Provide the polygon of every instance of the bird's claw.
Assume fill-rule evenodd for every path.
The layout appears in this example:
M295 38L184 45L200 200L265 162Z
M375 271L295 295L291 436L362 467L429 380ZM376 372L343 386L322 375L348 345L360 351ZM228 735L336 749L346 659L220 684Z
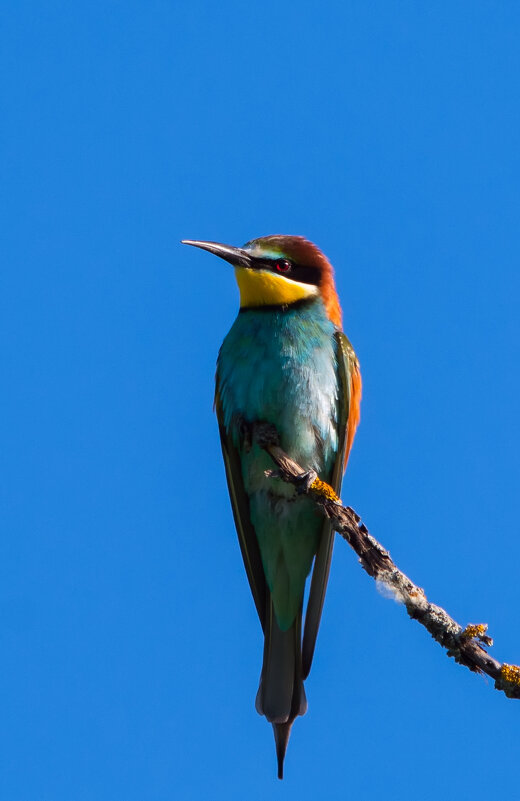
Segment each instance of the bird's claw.
M307 494L318 477L318 474L313 470L312 469L300 474L295 480L295 484L296 490L298 494Z

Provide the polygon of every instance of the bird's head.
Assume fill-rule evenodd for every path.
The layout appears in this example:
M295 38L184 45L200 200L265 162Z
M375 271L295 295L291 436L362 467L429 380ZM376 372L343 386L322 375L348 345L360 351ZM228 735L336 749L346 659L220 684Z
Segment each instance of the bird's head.
M234 266L237 282L239 286L241 308L268 306L288 306L293 303L321 296L329 317L337 326L341 328L341 311L335 287L332 266L323 253L311 242L300 236L273 235L252 240L239 248L208 241L183 240L183 243L199 247L223 258Z

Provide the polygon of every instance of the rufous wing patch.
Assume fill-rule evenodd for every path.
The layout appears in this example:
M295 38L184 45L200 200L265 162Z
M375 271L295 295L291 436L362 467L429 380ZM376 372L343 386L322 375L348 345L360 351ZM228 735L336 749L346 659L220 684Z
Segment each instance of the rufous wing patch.
M362 392L362 382L359 364L356 359L351 362L350 393L350 401L346 440L344 469L346 468L350 452L358 424L360 420L360 407Z

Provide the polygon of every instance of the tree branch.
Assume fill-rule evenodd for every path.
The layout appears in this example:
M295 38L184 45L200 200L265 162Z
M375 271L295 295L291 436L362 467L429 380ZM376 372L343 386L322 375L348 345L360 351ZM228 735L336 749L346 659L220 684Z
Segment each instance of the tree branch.
M390 590L395 599L404 604L410 617L423 625L440 645L447 650L447 655L474 672L486 674L495 680L495 688L505 693L508 698L520 698L520 667L499 662L489 655L484 646L491 647L494 641L486 634L487 624L470 624L464 628L458 623L442 608L429 602L423 589L414 584L394 563L389 553L370 533L354 510L341 505L341 501L330 486L319 479L314 471L305 471L281 449L277 432L274 426L264 423L258 423L253 426L253 438L270 456L278 469L274 471L266 471L266 475L279 478L294 485L298 492L308 494L331 521L333 527L348 543L356 553L362 566L367 573Z

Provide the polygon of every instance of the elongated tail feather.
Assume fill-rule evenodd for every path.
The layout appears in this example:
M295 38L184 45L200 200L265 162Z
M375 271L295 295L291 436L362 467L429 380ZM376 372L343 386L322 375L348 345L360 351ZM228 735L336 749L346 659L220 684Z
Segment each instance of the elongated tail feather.
M273 724L278 763L278 777L283 778L283 763L292 724L296 716L306 714L307 704L302 675L301 652L301 629L302 613L300 609L295 620L289 629L285 631L281 629L275 617L272 600L268 600L269 607L266 619L263 666L256 701L256 708L259 713L266 716L267 720Z
M277 775L279 779L283 779L284 760L292 727L293 720L291 720L286 723L278 724L272 724L274 733L276 750L278 771Z

